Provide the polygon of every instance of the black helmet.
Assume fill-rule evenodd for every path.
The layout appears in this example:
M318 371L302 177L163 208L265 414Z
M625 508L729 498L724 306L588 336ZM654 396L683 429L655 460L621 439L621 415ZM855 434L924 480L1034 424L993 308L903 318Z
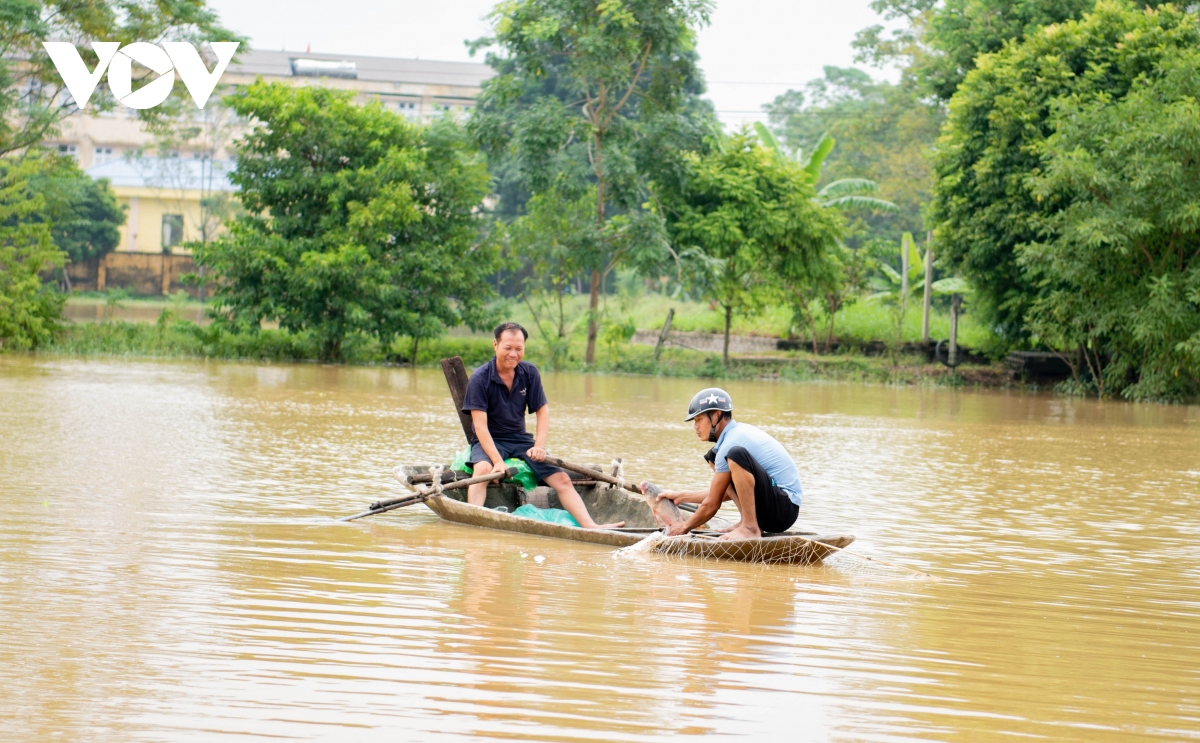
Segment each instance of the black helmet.
M733 408L732 400L728 393L719 388L707 388L697 393L691 400L685 422L693 420L698 415L703 412L714 411L732 412Z

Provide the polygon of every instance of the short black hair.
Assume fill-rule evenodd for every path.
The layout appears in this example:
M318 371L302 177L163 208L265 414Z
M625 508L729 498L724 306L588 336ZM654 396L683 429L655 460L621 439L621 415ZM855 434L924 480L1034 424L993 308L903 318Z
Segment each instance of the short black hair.
M494 334L495 340L499 340L504 333L509 331L518 330L523 334L523 338L527 340L529 336L528 332L524 327L517 323L513 322L504 322L495 327Z

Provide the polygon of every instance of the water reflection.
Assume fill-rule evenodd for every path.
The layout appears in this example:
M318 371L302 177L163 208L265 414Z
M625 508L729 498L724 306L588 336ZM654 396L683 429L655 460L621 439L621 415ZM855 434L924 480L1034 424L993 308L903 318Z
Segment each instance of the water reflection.
M1200 490L1200 410L1008 394L742 382L729 385L742 417L767 427L796 455L806 488L802 524L857 533L859 551L941 574L945 583L917 582L843 558L830 568L764 567L653 558L617 562L607 550L444 524L425 509L406 509L372 521L338 525L328 520L396 490L386 474L395 461L435 461L458 447L462 434L437 372L239 364L108 362L0 358L0 734L8 739L175 740L261 736L340 740L448 739L643 740L686 734L822 740L994 740L1018 735L1063 740L1155 740L1200 737L1200 591L1200 526L1193 515ZM703 448L680 418L695 382L547 374L555 421L551 448L588 461L623 455L630 473L685 487L706 482Z

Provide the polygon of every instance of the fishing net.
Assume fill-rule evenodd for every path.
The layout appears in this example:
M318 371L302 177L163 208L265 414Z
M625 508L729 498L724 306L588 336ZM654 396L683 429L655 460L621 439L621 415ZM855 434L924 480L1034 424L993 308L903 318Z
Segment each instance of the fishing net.
M631 560L657 555L725 560L761 564L820 565L822 569L864 578L884 580L934 578L925 573L840 549L852 542L852 538L841 536L775 536L763 538L721 541L715 534L693 534L669 537L659 530L632 545L617 550L614 557L619 560Z
M693 534L667 537L662 531L653 533L636 543L616 551L617 559L625 559L651 553L670 556L731 560L743 562L771 564L810 564L819 561L832 550L808 540L794 537L770 537L761 539L721 540L714 534ZM832 539L842 540L846 538L839 537Z

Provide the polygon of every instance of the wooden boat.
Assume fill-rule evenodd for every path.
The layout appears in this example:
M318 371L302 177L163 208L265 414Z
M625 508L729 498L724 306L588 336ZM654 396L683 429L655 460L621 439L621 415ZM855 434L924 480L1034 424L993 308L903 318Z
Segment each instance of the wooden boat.
M592 518L599 523L626 522L622 529L591 530L551 523L512 514L518 507L530 503L540 508L562 508L552 488L538 487L528 492L514 484L488 485L484 506L466 504L466 493L462 490L452 490L426 500L426 505L446 521L526 534L618 547L633 546L659 529L647 499L625 490L569 473ZM823 535L798 531L764 535L761 539L719 540L716 532L698 531L685 536L666 538L652 544L653 551L663 554L766 563L809 564L820 562L832 552L849 546L856 539L849 535ZM440 361L466 440L473 440L472 418L462 411L468 377L461 357L451 357ZM604 468L597 465L589 469L602 472ZM425 468L410 468L413 472L429 470Z
M522 517L509 512L527 503L543 508L561 508L557 496L551 488L539 487L528 493L521 487L511 484L494 485L488 488L484 506L474 506L465 502L466 494L458 489L426 500L426 505L444 520L456 523L546 537L556 538L620 548L634 545L658 529L648 502L639 496L603 483L577 482L576 488L594 519L601 523L625 521L626 527L619 529L584 529ZM662 554L752 562L798 564L819 563L830 553L853 544L854 537L847 535L825 535L797 531L765 535L760 539L718 540L718 534L710 531L698 531L686 536L665 539L652 544L653 551Z

